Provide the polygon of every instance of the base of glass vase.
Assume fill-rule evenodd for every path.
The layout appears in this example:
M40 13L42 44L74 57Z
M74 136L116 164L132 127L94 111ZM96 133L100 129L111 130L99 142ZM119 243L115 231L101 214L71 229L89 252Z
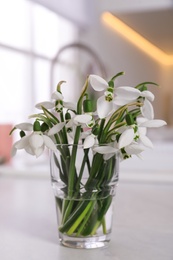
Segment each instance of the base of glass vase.
M60 244L66 247L80 249L91 249L102 248L108 246L108 244L110 240L110 234L102 235L102 236L84 237L78 237L70 236L60 233L59 232L59 236Z

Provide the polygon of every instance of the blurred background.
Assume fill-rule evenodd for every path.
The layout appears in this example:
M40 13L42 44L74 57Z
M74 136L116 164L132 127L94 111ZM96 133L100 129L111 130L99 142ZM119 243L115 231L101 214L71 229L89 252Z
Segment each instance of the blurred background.
M7 0L0 2L0 84L1 88L0 101L0 154L1 162L15 163L11 159L10 154L11 146L14 141L8 134L13 125L25 121L29 115L35 112L34 108L35 104L44 100L49 100L51 94L59 80L66 80L68 84L64 85L63 91L66 101L77 99L86 77L89 73L95 73L107 79L121 71L125 71L125 76L119 78L118 86L127 85L134 86L144 81L152 81L159 84L159 88L151 87L156 97L154 102L155 118L166 120L168 125L157 130L151 130L149 134L156 145L154 160L150 151L147 158L155 168L158 158L162 158L161 167L168 167L169 172L173 172L172 156L173 130L173 28L173 0L147 0L143 1L133 0L111 0L107 1L93 0L65 0L61 1L51 0ZM131 161L133 167L138 165L137 161ZM145 161L142 165L143 169L149 164ZM123 167L127 169L126 162Z

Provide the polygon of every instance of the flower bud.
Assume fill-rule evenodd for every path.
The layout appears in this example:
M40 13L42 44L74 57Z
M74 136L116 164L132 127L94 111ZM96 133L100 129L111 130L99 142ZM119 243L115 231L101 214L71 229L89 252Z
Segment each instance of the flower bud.
M89 113L93 111L93 105L92 100L88 99L87 99L83 101L83 109L85 113Z
M125 120L126 118L127 125L133 125L134 124L134 120L132 114L128 113L129 114L126 114Z
M41 131L41 127L39 121L35 121L33 127L33 131Z
M47 124L45 123L44 122L41 126L41 132L44 132L48 130L49 128Z
M65 115L65 120L70 120L71 119L71 115L68 111Z

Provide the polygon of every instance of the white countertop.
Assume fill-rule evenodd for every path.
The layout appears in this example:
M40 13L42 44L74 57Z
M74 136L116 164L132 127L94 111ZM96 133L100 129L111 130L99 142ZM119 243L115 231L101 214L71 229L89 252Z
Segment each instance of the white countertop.
M168 149L165 157L163 156L164 150L162 146L162 150L157 150L157 156L151 158L149 154L143 162L132 160L126 163L120 167L120 180L115 199L114 222L112 240L107 248L86 250L65 248L59 245L57 229L55 205L49 177L49 168L47 163L42 168L36 167L31 171L31 166L23 168L4 166L0 166L0 259L5 260L77 260L82 258L84 260L93 260L97 259L102 260L173 260L173 167L172 154L173 148ZM150 168L148 162L152 161Z
M88 250L72 249L66 248L59 245L58 240L55 208L53 194L49 179L43 178L6 178L2 177L0 180L0 259L5 260L55 260L80 259L81 255L83 260L93 259L97 258L107 260L111 259L118 260L173 260L173 183L153 183L147 182L143 183L139 182L120 180L115 201L115 207L114 222L112 238L108 248Z

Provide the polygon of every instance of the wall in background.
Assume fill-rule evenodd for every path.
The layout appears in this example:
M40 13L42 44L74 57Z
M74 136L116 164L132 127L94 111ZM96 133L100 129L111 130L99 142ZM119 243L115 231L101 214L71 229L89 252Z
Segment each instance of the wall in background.
M172 111L172 104L173 96L171 96L173 92L172 83L172 67L163 66L154 60L138 49L117 33L108 27L100 21L94 26L87 31L80 31L80 41L84 43L93 48L93 50L97 53L104 64L107 71L108 78L120 71L125 71L125 76L120 77L118 84L121 85L129 85L134 86L139 83L146 81L152 81L158 83L161 87L158 88L154 86L150 88L154 93L156 97L156 101L154 102L155 114L155 118L162 118L166 120L169 124L173 123L171 109ZM168 98L170 99L168 105Z

